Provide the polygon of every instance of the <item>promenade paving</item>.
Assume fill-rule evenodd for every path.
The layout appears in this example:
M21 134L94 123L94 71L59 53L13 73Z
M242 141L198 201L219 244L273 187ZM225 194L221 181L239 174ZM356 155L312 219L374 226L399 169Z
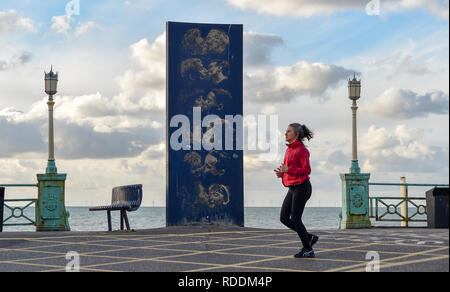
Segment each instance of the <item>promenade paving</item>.
M296 259L292 256L299 251L299 239L295 233L287 229L283 230L245 228L208 225L198 225L142 230L131 232L73 232L51 233L0 233L0 272L64 272L70 260L66 258L67 252L78 252L80 261L80 271L91 272L260 272L364 272L369 262L377 259L372 256L379 256L380 272L398 271L405 272L449 272L449 229L408 228L378 228L354 230L319 230L311 232L319 235L320 240L314 247L316 259Z

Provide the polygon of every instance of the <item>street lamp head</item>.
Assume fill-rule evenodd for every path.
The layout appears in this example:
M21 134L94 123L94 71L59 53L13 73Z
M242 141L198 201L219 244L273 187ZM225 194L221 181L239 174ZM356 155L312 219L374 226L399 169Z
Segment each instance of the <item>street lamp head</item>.
M58 74L59 73L54 73L52 67L51 70L49 73L44 72L45 74L45 92L50 96L52 96L56 94L57 92Z
M348 82L349 98L354 101L358 100L360 98L361 88L361 80L357 80L356 77L356 73L351 81L349 78Z

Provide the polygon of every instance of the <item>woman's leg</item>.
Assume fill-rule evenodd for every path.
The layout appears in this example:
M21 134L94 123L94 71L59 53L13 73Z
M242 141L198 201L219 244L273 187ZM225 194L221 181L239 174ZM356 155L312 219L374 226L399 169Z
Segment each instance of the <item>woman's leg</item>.
M311 185L309 181L306 181L294 189L292 193L292 200L291 221L293 226L297 232L302 242L304 248L308 250L312 250L310 239L311 241L311 235L307 231L302 221L302 217L305 206L311 195L312 191Z
M297 227L292 222L291 216L293 199L293 192L290 188L284 200L283 204L281 208L280 217L280 221L286 226L292 230L298 233L299 233ZM308 233L307 232L308 240L311 241L313 235Z
M281 209L280 216L280 220L282 224L295 231L296 231L295 227L292 224L291 220L292 200L292 192L290 188L283 202Z

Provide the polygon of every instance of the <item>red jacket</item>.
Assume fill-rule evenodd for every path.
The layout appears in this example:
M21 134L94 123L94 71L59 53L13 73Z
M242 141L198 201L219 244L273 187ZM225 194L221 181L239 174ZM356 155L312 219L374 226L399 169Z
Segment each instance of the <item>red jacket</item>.
M301 141L297 140L291 144L286 144L288 147L284 159L284 165L288 165L288 172L283 174L282 178L282 182L285 187L292 185L300 184L309 179L309 177L311 170L309 159L310 154L306 147L305 147Z

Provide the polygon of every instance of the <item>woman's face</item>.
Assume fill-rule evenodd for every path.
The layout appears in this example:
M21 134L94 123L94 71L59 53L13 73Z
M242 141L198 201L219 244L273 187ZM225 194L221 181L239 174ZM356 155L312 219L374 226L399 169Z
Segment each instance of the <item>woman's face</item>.
M289 126L286 131L285 135L286 139L286 141L290 143L294 142L297 138L298 137L298 133L295 133L294 128L290 126Z

